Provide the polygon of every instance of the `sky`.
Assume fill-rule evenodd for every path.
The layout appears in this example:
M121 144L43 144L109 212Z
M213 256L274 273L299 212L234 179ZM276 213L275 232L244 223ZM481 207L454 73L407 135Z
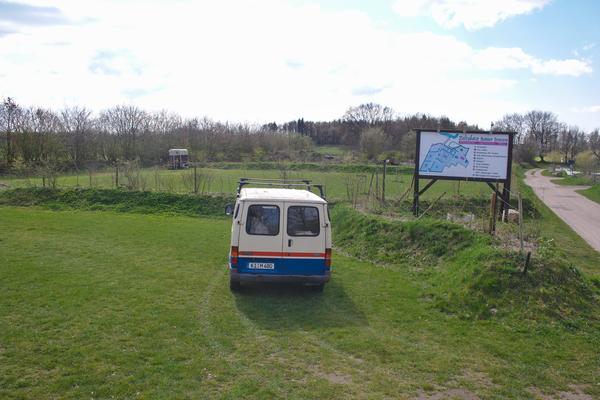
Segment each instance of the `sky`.
M170 110L186 117L207 116L213 119L252 123L283 122L294 119L325 120L340 118L348 107L373 102L393 108L400 116L418 112L476 123L483 129L507 113L538 109L556 112L560 120L589 130L600 127L600 23L600 1L592 0L237 0L206 1L176 0L0 0L0 97L12 96L18 103L56 109L77 104L98 111L119 104L133 104L149 111Z

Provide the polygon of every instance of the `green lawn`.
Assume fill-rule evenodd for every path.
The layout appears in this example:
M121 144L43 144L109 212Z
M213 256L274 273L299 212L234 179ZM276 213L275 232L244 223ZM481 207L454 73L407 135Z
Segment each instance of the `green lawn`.
M35 208L0 207L0 398L236 398L371 398L412 398L421 393L433 396L477 395L483 398L533 398L532 392L578 391L568 386L576 383L592 396L600 396L600 333L596 330L570 330L561 325L530 325L502 319L466 320L438 311L427 297L422 275L411 272L411 265L380 266L335 254L333 279L322 295L299 287L258 286L232 296L228 288L226 265L230 220L220 219L78 211L52 211Z
M594 185L587 189L577 191L591 200L600 203L600 183Z
M578 175L576 176L569 176L562 178L552 180L553 183L560 185L565 185L584 186L588 186L593 184L592 180L589 177L585 176Z
M352 153L351 149L340 146L326 145L322 145L324 146L315 146L315 150L316 152L324 155L326 154L336 156L342 156L348 153Z

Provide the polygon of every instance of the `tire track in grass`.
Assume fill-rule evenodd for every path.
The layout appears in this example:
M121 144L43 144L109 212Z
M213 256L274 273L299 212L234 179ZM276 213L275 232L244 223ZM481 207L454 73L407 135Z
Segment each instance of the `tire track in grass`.
M207 286L199 308L200 324L212 350L219 355L229 361L243 361L239 353L243 348L238 347L237 343L244 343L238 336L236 339L236 345L232 348L227 348L219 338L225 333L212 322L214 314L220 311L215 304L215 298L214 294L223 278L227 271L224 267L219 273L215 273ZM236 334L243 334L255 342L259 342L258 348L264 349L270 354L277 352L271 339L265 335L240 311L233 307L232 316L236 317L243 327L243 329L238 330Z
M356 366L362 362L353 357L341 352L319 340L317 336L305 330L300 330L293 332L285 332L285 339L272 335L264 334L265 330L258 327L256 323L240 312L239 317L247 330L259 343L260 355L252 352L244 359L250 359L256 362L275 366L276 370L281 372L285 381L289 382L299 390L306 390L308 382L308 376L315 380L324 379L331 385L342 385L351 390L353 397L357 395L361 386L358 380L353 380L349 374L336 372L331 373L322 368L322 359L328 359L337 358L336 365L345 364L351 358ZM366 370L361 372L361 381L366 374Z
M324 352L326 352L337 360L331 364L337 366L342 366L342 370L353 376L353 385L372 384L375 391L381 381L386 381L392 384L384 386L393 387L404 386L408 392L414 389L415 395L420 386L417 379L411 378L411 375L422 375L418 370L403 374L404 369L398 368L398 364L394 362L380 363L377 358L374 360L362 359L359 353L341 348L344 344L336 342L335 336L328 335L327 332L313 331L315 332L303 331L304 340L313 342ZM363 336L365 341L376 343L381 349L400 349L403 353L419 356L419 348L410 339L410 334L395 334L394 330L390 331L373 326L367 322L366 326L358 328L357 334ZM332 315L344 315L348 312L336 301L326 301ZM402 295L402 303L405 307L407 302L416 305L416 300L410 291L404 291ZM382 316L375 316L375 322L381 322ZM435 348L444 347L439 343L435 342ZM375 292L375 288L370 287L367 291ZM417 314L427 315L427 312L423 311ZM351 292L350 288L346 287L346 292ZM372 317L372 313L366 313ZM342 279L341 284L345 286ZM355 257L346 256L352 259ZM383 393L387 394L384 389Z
M294 354L305 354L294 350L285 350L285 344L278 338L267 334L242 312L233 305L231 312L231 318L238 321L242 328L236 330L236 335L243 334L243 338L237 335L233 347L228 348L217 338L227 333L218 328L212 320L219 307L215 292L219 290L219 283L226 273L226 269L212 277L207 287L199 311L201 315L206 317L201 323L204 333L210 337L211 350L215 353L218 363L227 365L225 370L221 369L221 373L237 379L233 382L222 376L223 380L217 384L223 390L236 392L245 381L250 387L255 382L263 381L266 377L263 371L275 371L269 387L265 389L266 393L290 390L286 385L289 381L296 391L304 389L303 374L305 360L297 358ZM226 300L221 304L227 307L231 306L228 289L223 296ZM285 397L288 392L280 392L281 397ZM240 381L239 376L245 377Z
M348 351L341 349L334 343L324 338L317 332L302 331L301 333L305 338L304 340L312 342L321 349L322 353L329 354L329 357L323 357L323 359L332 358L338 359L333 363L336 367L336 373L339 375L347 375L351 377L346 383L349 387L357 389L363 387L368 382L374 382L373 376L378 375L395 382L404 381L404 376L400 375L393 366L387 367L379 365L367 360L360 358ZM368 327L369 336L383 336L383 333L377 333L373 328ZM323 373L316 374L319 378L323 378ZM334 310L339 308L333 305ZM343 366L342 370L337 366ZM314 371L311 372L315 375Z
M220 341L216 339L220 336L217 330L215 330L211 321L212 310L214 313L214 308L211 307L211 300L216 286L223 277L225 270L221 269L213 275L206 287L199 306L198 311L199 320L203 333L207 339L211 350L216 353L220 353L224 352L225 348Z

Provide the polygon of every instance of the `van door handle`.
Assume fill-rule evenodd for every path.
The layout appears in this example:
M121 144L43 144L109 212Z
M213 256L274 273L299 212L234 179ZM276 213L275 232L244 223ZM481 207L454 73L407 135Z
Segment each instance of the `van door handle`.
M288 239L288 247L291 247L293 242L292 239Z

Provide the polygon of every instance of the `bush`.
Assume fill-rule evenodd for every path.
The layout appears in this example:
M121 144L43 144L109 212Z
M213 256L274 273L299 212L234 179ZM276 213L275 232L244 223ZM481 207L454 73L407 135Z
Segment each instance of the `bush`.
M516 162L522 163L533 164L535 163L537 150L535 143L531 142L527 142L519 144L515 144L514 148L514 152L513 154Z
M592 152L593 151L587 151L580 153L576 156L575 165L576 168L582 170L584 173L589 174L596 171L600 166L600 162Z
M376 127L378 128L369 128L365 130L361 133L360 142L360 146L361 150L369 160L375 159L382 152L384 148L386 139L384 132L382 128Z

